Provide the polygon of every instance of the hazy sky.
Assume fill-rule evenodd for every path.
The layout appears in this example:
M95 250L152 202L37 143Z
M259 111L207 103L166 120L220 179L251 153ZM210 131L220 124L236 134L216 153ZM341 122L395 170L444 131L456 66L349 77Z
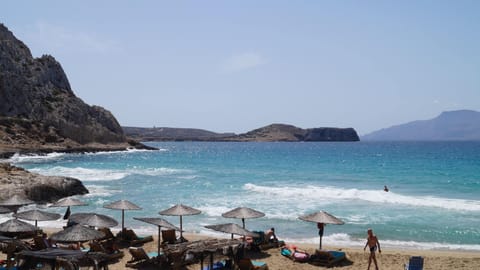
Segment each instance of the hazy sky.
M227 1L15 1L1 1L0 19L16 36L27 44L35 57L50 53L61 63L76 94L89 104L100 105L110 110L122 125L151 127L158 126L202 128L219 132L243 132L272 123L286 123L304 127L354 127L361 135L381 128L414 120L433 118L444 110L467 109L480 110L480 1Z

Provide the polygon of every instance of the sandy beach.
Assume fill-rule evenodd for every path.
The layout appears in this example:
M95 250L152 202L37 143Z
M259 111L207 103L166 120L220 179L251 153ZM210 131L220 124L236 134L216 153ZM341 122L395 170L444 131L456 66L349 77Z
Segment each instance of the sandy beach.
M407 263L410 256L423 256L425 260L423 265L425 270L457 269L471 270L480 269L480 254L477 252L472 252L425 250L394 250L384 247L381 254L377 254L379 269L392 270L399 269L403 269L405 263ZM247 257L267 263L270 270L277 270L292 269L305 270L326 269L326 267L317 266L306 263L301 263L295 262L281 255L279 248L273 248L260 253L248 252ZM328 269L336 269L355 270L359 269L366 270L368 265L368 252L364 252L362 248L351 248L333 247L327 246L326 249L333 250L341 250L346 252L347 256L347 260L340 264ZM110 265L109 269L125 269L125 264L131 257L125 249L126 256L120 261L114 265ZM310 244L294 243L300 248L304 249L309 252L313 252L317 246ZM197 240L209 238L208 236L196 234L185 234L186 238L190 240ZM147 251L156 251L156 236L155 241L145 244L143 248ZM192 270L201 268L199 264L189 265L187 269ZM373 264L370 269L374 269Z
M387 247L383 247L381 255L377 253L377 258L379 265L379 269L391 270L400 269L404 269L404 265L408 260L410 256L424 256L424 270L458 269L471 270L480 269L480 256L479 252L465 251L421 250L397 249L390 249ZM270 270L296 269L303 270L326 269L326 267L317 266L307 263L303 263L295 262L285 257L280 254L280 248L274 248L260 252L248 252L247 257L267 263ZM362 248L349 248L326 246L325 249L330 250L341 250L345 252L348 259L328 269L344 269L346 270L367 269L368 263L368 252L364 252ZM125 256L116 263L109 265L109 269L115 270L124 269L129 269L125 265L131 258L127 248L123 249ZM144 244L143 248L148 252L157 250L157 238L154 236L155 241ZM190 241L207 239L211 237L205 235L195 234L184 234ZM314 252L316 245L300 243L294 243L300 248L312 253ZM186 266L188 270L200 269L199 263ZM58 229L46 229L49 234ZM139 268L140 269L155 269L155 267ZM1 259L5 259L5 254L1 254ZM375 269L373 265L370 269Z

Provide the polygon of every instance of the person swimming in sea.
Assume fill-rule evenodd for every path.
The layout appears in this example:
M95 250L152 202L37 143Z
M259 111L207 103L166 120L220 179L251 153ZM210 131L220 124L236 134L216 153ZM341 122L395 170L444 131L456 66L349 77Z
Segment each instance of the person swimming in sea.
M385 184L384 189L384 191L387 192L389 192L389 190L387 186Z

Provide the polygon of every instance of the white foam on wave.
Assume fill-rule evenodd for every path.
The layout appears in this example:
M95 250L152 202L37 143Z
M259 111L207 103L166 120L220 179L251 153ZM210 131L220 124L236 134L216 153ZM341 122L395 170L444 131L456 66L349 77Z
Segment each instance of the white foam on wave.
M170 151L167 149L161 148L157 150L137 149L130 149L118 151L102 151L96 152L76 153L54 152L46 154L20 154L16 153L6 161L14 164L25 163L36 163L49 162L53 160L59 159L68 155L88 155L92 156L97 155L113 155L134 153L149 152L149 153L153 151L163 152Z
M65 153L61 153L53 152L55 153L50 153L42 155L22 155L17 153L8 159L8 163L9 162L13 164L24 163L35 163L50 162L53 160L59 159L66 155Z
M140 149L130 148L129 149L117 151L108 151L90 152L83 153L86 155L112 155L130 153L134 153L149 152L149 153L153 151L165 152L169 150L167 149L161 148L157 150Z
M60 166L56 166L49 168L34 168L30 169L30 171L45 175L50 175L71 177L79 179L83 181L106 181L119 180L124 178L130 175L140 175L155 176L170 175L186 173L191 173L191 171L187 170L168 168L148 168L144 169L140 168L114 169L97 169L78 167L73 168Z
M451 210L470 211L480 211L480 201L474 200L453 199L428 196L411 196L403 195L392 192L386 192L379 190L341 189L343 188L316 186L310 185L301 187L295 186L276 187L255 185L251 183L246 183L243 188L246 190L270 196L285 198L293 200L331 203L337 201L350 201L354 200L385 204L400 204L413 206L442 208Z
M398 240L380 239L381 245L383 248L404 249L436 250L480 250L480 245L457 244L430 242L402 241ZM327 235L322 238L322 244L327 246L348 247L364 247L366 241L363 239L357 239L353 238L349 235L344 233L336 233L338 234ZM319 244L319 237L318 237L307 238L283 239L287 242L295 242L313 244Z
M122 192L121 190L112 190L110 187L97 185L87 185L86 187L89 191L89 193L82 196L87 197L105 197L110 196L114 194ZM103 199L97 199L101 202L99 203L103 203Z

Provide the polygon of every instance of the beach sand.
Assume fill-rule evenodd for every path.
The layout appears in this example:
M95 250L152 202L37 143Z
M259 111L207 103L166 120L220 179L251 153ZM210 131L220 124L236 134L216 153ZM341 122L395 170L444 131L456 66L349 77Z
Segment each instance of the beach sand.
M383 246L381 254L377 253L377 258L379 265L379 269L387 270L404 269L404 264L407 263L410 256L424 256L424 270L430 270L454 269L457 270L476 270L480 269L480 253L468 251L449 251L427 250L416 250L400 249L394 250ZM326 269L326 267L317 266L306 263L295 262L281 255L279 248L274 248L258 253L248 252L247 257L267 263L270 270L284 270L292 269L303 270ZM335 250L340 250L345 251L348 259L341 264L327 269L340 269L351 270L361 269L366 270L368 265L368 252L364 252L362 248L353 248L331 247L328 246L324 249ZM131 259L128 249L123 249L125 256L120 260L114 264L109 265L109 270L132 269L125 267L126 262ZM212 238L208 236L197 234L184 234L185 237L191 241ZM148 252L157 250L157 239L154 235L155 241L144 244L143 248ZM316 245L298 243L294 243L300 248L312 253L315 251ZM200 269L200 264L193 264L186 267L190 270ZM43 229L49 233L57 230L55 229ZM5 260L5 254L1 254L0 258ZM373 263L370 269L375 269ZM146 269L156 269L154 268L143 268Z

